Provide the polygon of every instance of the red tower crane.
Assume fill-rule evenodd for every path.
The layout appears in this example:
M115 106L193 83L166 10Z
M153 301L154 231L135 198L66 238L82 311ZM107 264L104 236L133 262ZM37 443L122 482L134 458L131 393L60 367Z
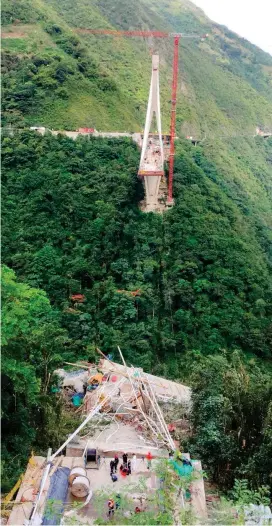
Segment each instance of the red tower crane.
M176 114L177 91L178 75L179 42L181 38L200 39L205 39L208 35L201 35L177 33L170 33L159 31L153 31L129 30L123 31L107 29L89 29L81 28L76 30L77 33L87 33L99 35L124 36L135 37L174 38L173 71L172 74L172 85L171 108L170 140L169 170L168 189L168 202L172 204L173 196L173 178L174 168L175 140Z

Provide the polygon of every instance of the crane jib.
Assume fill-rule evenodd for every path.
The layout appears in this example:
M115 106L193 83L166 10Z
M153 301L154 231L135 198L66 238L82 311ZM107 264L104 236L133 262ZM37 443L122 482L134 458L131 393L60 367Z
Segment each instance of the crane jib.
M108 29L101 29L81 28L77 28L74 32L82 33L86 32L87 33L102 35L117 36L145 37L166 38L172 37L185 38L193 38L200 39L207 38L209 34L201 35L195 34L173 33L169 33L161 31L151 30L123 30L123 31Z

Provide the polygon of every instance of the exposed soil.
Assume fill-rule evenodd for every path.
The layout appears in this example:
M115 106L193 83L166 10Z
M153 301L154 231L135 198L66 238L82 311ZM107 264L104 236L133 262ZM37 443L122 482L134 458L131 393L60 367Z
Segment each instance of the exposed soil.
M1 36L3 39L12 38L24 38L26 35L27 34L19 31L15 31L13 32L2 32Z

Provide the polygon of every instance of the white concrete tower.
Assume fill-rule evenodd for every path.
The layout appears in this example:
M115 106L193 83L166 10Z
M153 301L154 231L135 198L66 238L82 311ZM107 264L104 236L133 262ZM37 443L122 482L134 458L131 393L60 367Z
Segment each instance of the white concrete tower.
M149 96L145 125L140 163L138 175L144 179L145 191L145 211L156 211L158 203L158 195L161 179L164 174L164 158L161 125L159 82L159 55L152 55L152 72ZM153 119L155 116L156 128L157 133L150 135L150 131Z

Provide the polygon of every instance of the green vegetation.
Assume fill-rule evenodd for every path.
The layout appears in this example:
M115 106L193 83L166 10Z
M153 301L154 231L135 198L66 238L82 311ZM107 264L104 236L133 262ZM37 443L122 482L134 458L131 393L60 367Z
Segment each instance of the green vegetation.
M81 43L77 36L55 24L46 24L40 36L48 45L48 36L51 36L51 44L58 47L39 46L30 39L8 39L8 45L3 52L2 66L3 78L3 115L5 124L11 124L22 127L26 124L40 123L53 127L76 128L79 122L80 116L75 114L82 101L81 95L86 98L90 107L86 118L92 126L94 116L97 120L98 111L101 125L106 118L110 105L109 96L115 112L125 102L114 80L106 72L99 69L95 61L88 54L87 47ZM127 124L136 121L136 111L127 110ZM23 44L24 57L17 55ZM72 100L77 99L76 107L74 109ZM84 104L80 111L84 113ZM58 118L63 111L63 118ZM113 121L109 123L113 127ZM108 127L105 122L104 127Z
M60 327L59 322L60 318L59 313L50 306L50 302L43 291L18 282L13 271L4 265L2 271L2 299L3 303L2 314L3 318L2 333L2 370L1 374L2 392L2 491L6 491L16 482L28 457L34 442L44 453L47 446L52 442L57 446L65 433L69 432L69 425L74 425L70 417L64 416L61 400L57 401L48 396L47 391L51 371L63 361L60 351L67 343L68 338L65 330Z
M256 229L254 211L245 213L228 194L228 185L224 186L215 166L208 162L202 150L181 142L177 155L175 179L175 207L163 216L141 213L137 206L143 195L143 187L136 177L138 158L137 148L129 140L71 139L22 131L3 139L3 260L23 280L33 287L45 290L52 303L57 322L53 329L39 328L28 346L44 345L49 350L36 357L39 377L47 385L46 376L58 363L88 358L96 345L115 355L117 344L123 349L126 359L155 373L181 378L187 383L194 382L200 397L193 415L196 434L192 445L207 464L212 477L223 486L231 483L236 476L246 475L253 485L268 482L268 464L263 461L270 448L268 402L271 397L271 374L262 372L263 364L271 359L271 287L265 230ZM239 348L247 361L263 359L260 365L230 365L221 355L225 348L231 361L232 353ZM209 421L201 404L213 397L214 389L216 394ZM239 377L236 367L247 369L253 384L243 386L244 376ZM71 295L81 292L87 300L81 304L74 304ZM8 356L17 360L16 349L8 347ZM129 292L140 288L140 295L134 298ZM211 382L203 381L205 367ZM253 413L250 401L260 404ZM198 385L196 363L201 370ZM266 143L267 152L272 146L272 140ZM237 391L244 400L239 402L236 398ZM256 431L252 437L252 417ZM248 446L242 449L244 438ZM56 340L55 330L61 332ZM20 342L20 353L25 348Z
M272 386L271 372L267 372L252 359L248 363L244 356L236 351L231 354L226 351L220 355L204 357L195 355L191 379L194 390L193 401L194 405L192 416L195 434L191 442L191 449L203 459L204 467L211 475L213 480L224 486L232 486L235 477L245 477L253 487L257 488L264 484L268 484L268 492L264 490L263 496L269 492L270 477L272 465L272 438L271 434ZM235 482L233 496L240 501L242 492L244 504L254 503L259 504L262 494L253 496L245 480Z
M75 142L68 138L40 137L30 132L23 132L3 141L3 164L6 173L3 192L3 253L4 261L32 286L44 288L53 303L62 311L62 322L71 335L78 352L86 356L86 344L92 343L102 347L106 351L112 351L118 343L141 364L150 369L156 353L161 363L177 365L172 358L179 358L187 350L198 349L205 353L218 352L220 348L239 348L262 357L270 356L270 323L268 258L258 240L258 233L216 182L218 175L214 168L211 181L211 166L199 150L198 155L198 166L194 163L195 148L181 149L177 158L175 180L176 206L164 217L141 214L137 207L143 191L136 177L138 154L136 147L126 140L81 139ZM70 314L69 296L79 292L85 293L87 300L75 313ZM135 298L117 291L141 289L141 297Z
M246 508L253 504L256 505L262 505L266 506L270 504L269 491L268 486L262 486L257 489L259 490L250 490L248 487L248 482L245 478L241 480L235 480L233 491L227 496L229 498L221 497L220 502L213 506L208 523L211 524L225 525L232 524L245 524L245 512ZM255 521L258 521L260 513L257 507L255 514Z
M20 22L23 23L32 23L37 21L43 18L42 13L37 10L33 4L32 0L24 0L24 3L17 0L3 0L2 6L2 24L7 25Z

